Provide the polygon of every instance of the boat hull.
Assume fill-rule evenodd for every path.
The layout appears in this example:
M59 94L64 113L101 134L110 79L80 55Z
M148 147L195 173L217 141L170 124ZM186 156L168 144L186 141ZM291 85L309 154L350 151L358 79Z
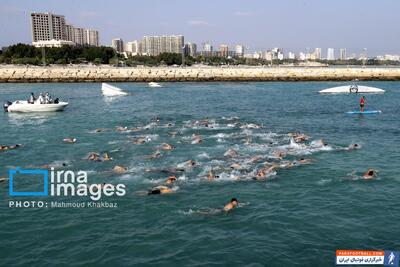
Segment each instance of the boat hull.
M127 93L116 87L108 84L106 83L102 83L102 94L105 96L110 96L108 97L115 96L122 96L127 95Z
M319 93L324 94L340 94L363 93L375 93L375 94L379 93L383 93L386 91L385 90L373 87L363 86L357 86L357 89L356 89L350 85L348 86L342 86L326 89L319 91Z
M9 112L20 113L25 113L46 112L53 112L62 111L68 106L68 102L60 102L56 104L30 104L26 102L28 101L16 101L7 107L7 111Z

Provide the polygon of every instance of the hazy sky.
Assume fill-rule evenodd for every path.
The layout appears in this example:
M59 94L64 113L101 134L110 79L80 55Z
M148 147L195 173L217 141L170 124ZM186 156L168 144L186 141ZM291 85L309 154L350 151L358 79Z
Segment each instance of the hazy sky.
M78 26L97 29L100 33L100 43L110 45L112 38L121 37L125 41L141 39L143 35L184 34L186 42L193 41L200 47L203 42L208 41L215 46L225 42L230 45L243 44L251 50L263 50L274 47L281 47L286 51L310 51L317 47L322 47L324 55L328 47L338 48L345 47L349 53L360 53L363 47L368 49L368 56L387 53L400 54L400 0L394 0L218 0L139 0L0 0L0 47L19 42L31 43L30 12L49 12L64 15L68 23Z

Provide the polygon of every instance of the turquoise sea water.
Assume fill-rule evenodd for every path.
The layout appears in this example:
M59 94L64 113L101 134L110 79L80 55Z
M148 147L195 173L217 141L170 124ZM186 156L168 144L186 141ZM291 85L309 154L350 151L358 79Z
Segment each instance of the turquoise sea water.
M121 83L116 85L129 92L128 96L111 100L101 97L100 84L0 84L0 100L26 99L30 92L47 92L71 103L65 112L49 114L0 114L0 145L22 144L21 148L0 153L0 177L7 177L8 170L15 167L30 168L48 165L63 169L62 163L68 164L64 169L89 171L89 183L124 183L128 191L124 197L109 197L101 200L118 203L118 208L8 208L9 200L31 200L81 202L90 199L77 197L9 197L7 182L0 183L0 266L7 266L233 266L333 266L336 249L386 249L400 250L399 206L400 158L399 147L400 82L364 82L360 84L382 88L388 91L381 95L367 95L367 108L383 110L381 114L364 116L344 114L357 108L359 95L318 95L319 90L344 84L332 82L317 82L271 83L165 83L163 88L150 88L140 83ZM251 179L264 162L280 162L271 157L275 151L288 151L288 156L284 160L293 161L302 157L312 159L314 163L280 170L265 180L259 181ZM176 193L168 195L145 196L140 193L162 183L169 175L159 170L174 167L190 159L196 161L196 166L177 175ZM310 136L311 140L299 145L291 144L287 132L299 131ZM85 159L89 152L108 152L114 160L105 162L93 162ZM215 213L233 197L239 198L240 206L228 213ZM172 151L162 151L159 159L148 158L164 142L177 147ZM379 171L377 179L367 181L359 178L371 166ZM118 132L115 126L142 127L140 131ZM116 174L111 171L115 165L127 166L128 174ZM221 177L209 182L206 177L211 167ZM329 144L325 149L312 145L312 140L322 139ZM132 139L140 136L148 137L148 143L133 144ZM230 158L223 155L230 148L238 151L238 157ZM202 136L201 144L191 144L192 133ZM344 149L351 143L361 144L362 149L351 151ZM244 165L243 170L233 171L228 168L234 162ZM74 137L79 140L74 144L62 143L64 137ZM248 163L255 154L264 157L259 163ZM35 185L26 180L21 182L22 187L34 189ZM208 128L195 122L206 118L210 121ZM249 123L260 125L261 129L250 129ZM150 124L154 117L159 117L159 124ZM104 132L94 133L100 127ZM177 132L175 136L170 135L171 130Z

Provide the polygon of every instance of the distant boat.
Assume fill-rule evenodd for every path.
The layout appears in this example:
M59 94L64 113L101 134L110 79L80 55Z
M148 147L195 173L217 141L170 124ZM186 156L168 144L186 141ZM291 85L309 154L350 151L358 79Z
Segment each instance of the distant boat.
M353 85L342 86L330 88L319 91L319 93L324 94L341 94L348 93L350 94L355 93L353 94L360 93L383 93L386 91L385 90L373 87L364 86L360 86L355 84L351 84Z
M49 103L43 104L37 103L31 104L33 103L28 103L28 101L22 100L16 100L18 101L11 102L7 102L4 106L4 110L7 112L16 112L25 113L46 112L51 112L62 111L68 106L68 102Z
M102 83L102 94L105 96L121 96L129 94L125 92L121 90L121 89L114 86L110 85L106 83Z
M154 82L150 82L148 83L149 87L162 87L161 84Z

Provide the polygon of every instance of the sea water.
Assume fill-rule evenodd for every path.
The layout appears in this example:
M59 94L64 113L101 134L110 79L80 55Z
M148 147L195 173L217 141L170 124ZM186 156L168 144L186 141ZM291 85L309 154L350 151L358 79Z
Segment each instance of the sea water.
M58 208L9 208L9 201L52 201L55 197L9 197L8 182L0 183L0 260L2 266L42 266L46 265L113 266L333 266L336 249L400 249L399 206L400 159L399 146L400 82L360 82L360 84L385 89L386 94L366 95L367 108L381 110L377 115L349 115L344 113L358 108L359 95L319 95L318 90L345 84L333 82L261 82L257 83L163 83L163 88L150 88L144 83L113 83L128 93L128 97L104 98L97 83L0 84L1 101L27 99L30 93L47 92L70 103L64 112L45 114L17 114L5 113L0 115L0 145L23 144L19 149L0 152L0 177L7 177L9 169L18 167L26 169L49 168L87 171L91 183L125 184L127 193L122 197L111 196L105 200L119 204L114 208L82 206L89 198L65 196L57 199L76 203L74 207ZM160 184L170 175L159 171L174 167L188 160L195 160L195 166L177 174L176 192L169 195L146 196L142 193ZM302 165L287 169L281 169L261 180L252 179L265 162L280 162L272 155L283 150L289 153L284 160L291 162L303 157L312 160L312 164ZM95 162L86 159L89 152L108 153L113 161ZM303 144L291 143L288 132L301 132L311 137ZM234 197L240 201L239 207L226 214L218 211ZM370 167L379 171L375 180L365 180L360 177ZM117 174L112 171L115 165L126 166L127 173ZM313 148L312 141L322 139L328 147ZM223 155L229 148L238 151L238 157L232 158ZM213 181L207 181L208 170L212 170L220 176ZM362 149L351 151L345 150L350 143L359 143ZM164 142L175 146L174 151L163 151L160 147ZM193 133L202 137L201 144L191 144ZM249 159L257 154L263 158L259 163L249 163ZM62 143L64 137L78 138L75 144ZM228 168L233 162L245 166L238 171ZM135 144L131 141L139 137L147 138L144 144ZM161 157L154 160L148 157L159 149ZM36 187L27 180L20 182L26 187ZM117 126L128 127L128 131L116 131Z

